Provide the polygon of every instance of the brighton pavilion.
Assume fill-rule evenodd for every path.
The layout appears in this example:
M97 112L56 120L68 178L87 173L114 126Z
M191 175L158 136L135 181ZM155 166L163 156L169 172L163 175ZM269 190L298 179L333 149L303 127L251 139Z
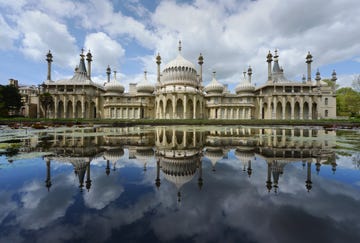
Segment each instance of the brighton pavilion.
M279 63L279 51L264 53L264 66L266 60L268 72L267 80L258 80L262 85L255 87L252 81L253 70L250 66L243 74L234 91L230 91L227 86L216 79L216 73L213 72L212 80L203 80L203 65L206 59L200 54L196 65L182 56L181 49L181 42L179 42L177 57L163 66L160 54L155 57L154 69L157 68L157 80L148 80L146 71L142 81L137 83L130 83L127 89L122 85L120 80L116 76L116 71L112 72L110 66L104 68L108 78L101 84L94 82L91 74L92 54L81 52L79 64L75 69L73 77L69 79L55 80L51 79L53 56L50 50L45 57L48 65L46 80L41 84L41 90L29 87L20 87L20 92L25 102L21 112L24 116L33 117L84 119L267 119L290 120L336 118L336 102L335 87L321 80L320 71L316 71L315 80L312 79L312 56L309 51L305 57L306 73L300 82L287 79L284 70ZM51 94L52 100L50 107L45 109L41 104L38 97L43 93ZM335 83L337 79L335 70L331 75L331 81Z

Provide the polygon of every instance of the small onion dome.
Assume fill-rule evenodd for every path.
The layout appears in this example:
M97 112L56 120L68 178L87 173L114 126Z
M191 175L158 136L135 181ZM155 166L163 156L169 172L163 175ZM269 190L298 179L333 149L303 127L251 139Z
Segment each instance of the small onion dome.
M207 147L205 152L204 155L211 161L213 168L215 165L215 164L223 158L224 154L222 149L218 147Z
M136 85L137 92L140 93L153 93L154 89L154 86L149 83L147 79L147 73L148 72L144 71L144 80L140 82Z
M105 160L108 160L112 162L116 162L116 161L120 160L120 159L124 154L124 150L121 148L112 148L104 152L103 156Z
M116 71L114 71L114 79L112 81L105 83L105 89L107 92L111 92L122 93L124 92L124 86L119 83L116 79Z
M252 147L242 146L237 148L236 147L235 153L235 157L241 161L243 162L246 161L250 160L255 157L254 148Z
M224 90L225 86L219 82L217 81L215 76L216 72L213 72L213 78L211 82L205 87L205 91L208 93L222 93Z
M165 178L176 185L177 189L181 189L182 185L190 181L194 176L196 172L197 168L197 160L194 160L190 158L191 159L187 159L179 161L174 161L163 159L161 162L161 167Z
M142 148L140 147L136 149L135 154L136 158L140 161L144 162L145 163L149 161L153 158L155 154L153 148L151 147L146 147Z
M236 86L235 90L237 94L243 92L253 92L255 89L254 85L252 85L246 77L246 72L243 73L244 75L241 82Z

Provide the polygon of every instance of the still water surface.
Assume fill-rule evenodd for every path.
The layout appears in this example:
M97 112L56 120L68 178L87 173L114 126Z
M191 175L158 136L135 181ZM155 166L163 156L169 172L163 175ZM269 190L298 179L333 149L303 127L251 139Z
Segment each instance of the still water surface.
M42 130L0 128L0 242L230 242L360 242L360 130L326 131L319 127L229 127L205 126L199 127L180 126L176 127L136 127L122 128L100 127L61 127Z

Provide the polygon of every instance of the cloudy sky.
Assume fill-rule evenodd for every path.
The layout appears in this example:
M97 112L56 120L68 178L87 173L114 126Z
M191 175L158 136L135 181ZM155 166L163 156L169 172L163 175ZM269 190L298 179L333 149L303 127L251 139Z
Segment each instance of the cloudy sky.
M306 71L305 56L309 50L313 55L313 78L316 69L320 68L321 76L325 78L330 76L333 69L337 70L340 86L350 86L354 75L360 74L360 32L358 28L360 24L360 2L356 0L333 1L325 0L293 0L289 1L271 0L168 0L161 1L133 0L81 0L77 1L65 0L20 0L14 1L0 0L0 84L7 84L9 78L18 79L21 84L41 84L46 78L47 65L45 59L46 51L51 50L54 56L52 78L56 80L71 77L78 62L81 49L90 49L93 55L93 81L103 83L106 77L105 70L108 64L120 73L120 81L127 87L128 83L141 81L144 69L148 71L150 81L155 82L156 65L154 60L157 52L162 56L162 66L176 57L178 41L183 43L182 55L196 65L199 52L204 55L204 84L209 82L212 71L216 71L218 80L233 87L239 82L243 71L251 64L253 71L253 82L258 85L266 81L267 66L265 59L267 52L279 49L280 63L284 68L286 77L292 80L299 80Z

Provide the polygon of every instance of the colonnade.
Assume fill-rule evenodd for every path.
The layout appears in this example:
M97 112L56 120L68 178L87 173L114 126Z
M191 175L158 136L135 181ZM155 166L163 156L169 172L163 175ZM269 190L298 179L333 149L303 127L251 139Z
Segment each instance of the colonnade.
M240 108L207 108L209 109L208 118L211 119L251 119L252 117L252 108L250 107L242 107Z
M156 113L156 118L159 119L196 119L203 118L203 110L202 99L200 99L197 96L189 97L186 95L182 96L184 97L178 98L175 95L170 98L163 97L156 101L156 105L155 109Z
M287 99L284 97L279 98L275 97L274 98L267 100L260 98L259 103L259 115L258 119L269 119L292 120L296 119L305 120L318 119L318 106L316 102L312 101L312 99L306 100L301 99L295 100L293 96L291 99Z
M98 102L98 98L95 99L95 101L91 100L89 101L85 100L85 97L81 97L80 100L75 97L66 97L60 98L56 96L54 98L54 103L47 112L46 117L51 118L61 118L68 119L66 118L75 119L98 118L99 116L98 110L98 105L96 105Z

